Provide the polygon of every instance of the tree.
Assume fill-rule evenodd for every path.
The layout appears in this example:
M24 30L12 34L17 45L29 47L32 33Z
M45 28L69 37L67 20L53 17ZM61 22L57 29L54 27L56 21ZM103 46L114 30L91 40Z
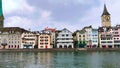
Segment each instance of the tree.
M83 44L83 48L84 47L86 46L86 42L84 40L82 44Z
M79 41L79 48L83 47L82 46L82 41Z

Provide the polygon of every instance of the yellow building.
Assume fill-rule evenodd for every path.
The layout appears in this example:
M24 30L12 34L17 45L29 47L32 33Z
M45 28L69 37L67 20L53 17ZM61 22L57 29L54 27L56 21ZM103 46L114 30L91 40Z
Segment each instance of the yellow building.
M44 31L40 32L40 33L38 37L38 49L42 49L53 48L53 46L51 44L51 36L49 32Z

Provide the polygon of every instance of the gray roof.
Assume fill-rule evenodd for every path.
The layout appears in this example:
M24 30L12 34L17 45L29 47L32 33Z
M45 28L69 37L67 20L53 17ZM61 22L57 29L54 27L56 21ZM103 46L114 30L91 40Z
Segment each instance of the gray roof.
M105 15L110 15L110 14L107 10L105 3L104 5L104 9L102 15L102 16Z
M22 32L20 33L24 32L28 32L28 31L22 28L18 27L6 27L4 28L0 28L0 31L3 32L7 32L11 31Z

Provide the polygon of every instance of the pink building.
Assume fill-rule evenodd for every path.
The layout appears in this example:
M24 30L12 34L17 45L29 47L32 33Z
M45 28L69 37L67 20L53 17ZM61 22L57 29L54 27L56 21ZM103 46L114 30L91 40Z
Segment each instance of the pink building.
M113 27L113 31L114 43L115 48L120 48L120 25L115 25L117 26Z

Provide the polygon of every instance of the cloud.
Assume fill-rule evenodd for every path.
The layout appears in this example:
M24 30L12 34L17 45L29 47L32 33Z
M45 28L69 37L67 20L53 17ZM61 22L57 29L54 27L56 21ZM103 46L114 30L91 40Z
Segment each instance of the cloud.
M49 11L43 10L41 13L40 19L43 19L49 21L51 19L50 15L51 17L51 12Z
M95 6L91 7L89 10L88 9L86 13L85 11L85 15L77 21L79 22L83 25L80 25L83 27L91 25L95 28L99 28L97 27L101 26L101 15L103 11L104 5L104 1L102 0L99 1L100 5L99 6ZM118 14L120 12L120 8L118 7L120 4L119 5L120 1L118 0L115 1L109 0L106 2L106 4L108 11L111 15L111 22L112 26L116 26L115 25L120 23L120 19L119 21L120 17Z
M64 20L60 21L56 20L56 19L53 15L55 14L52 10L44 9L37 6L37 7L33 5L31 5L27 2L30 0L16 0L18 1L14 0L4 0L4 4L5 4L5 1L12 3L11 7L7 7L10 5L10 4L5 5L7 6L6 8L4 5L5 12L6 12L5 15L6 15L5 20L5 26L10 27L21 27L27 29L31 28L33 30L41 30L46 27L48 26L49 27L57 28L59 30L65 28L67 28L72 31L72 32L76 30L81 29L86 26L92 25L94 28L98 28L96 27L101 26L101 15L103 11L104 2L103 0L99 0L99 5L95 5L91 7L89 9L85 9L81 10L84 11L83 15L81 15L78 17L78 21L77 18L75 22L75 20L65 21ZM120 16L118 15L120 11L119 6L118 8L120 1L114 1L113 4L111 0L106 3L107 5L108 10L111 14L112 25L114 25L118 23L119 23ZM60 3L73 3L73 1L76 2L80 1L80 3L88 2L90 1L76 0L77 1L73 0L57 0L58 2L60 1ZM63 15L65 14L59 12L62 11L58 9L59 13L58 15L64 14L62 15L65 16ZM70 13L74 15L75 12L71 10L72 12ZM70 19L68 18L72 19L68 14L67 18ZM55 1L54 3L57 1L55 0L48 0L51 1ZM19 14L17 13L13 13L15 12L19 12ZM11 16L7 15L10 14L11 14ZM17 8L19 7L21 6L21 8ZM22 15L24 16L21 16Z
M18 13L25 13L26 14L34 11L35 9L35 7L31 6L27 3L27 0L3 0L3 6L4 14Z
M31 20L24 17L14 16L10 16L12 17L8 17L5 21L5 26L8 27L19 27L27 29L32 27L33 25L32 21Z
M93 0L49 0L50 3L57 4L69 5L74 4L74 5L79 4L83 5L87 4L91 4L95 1Z

